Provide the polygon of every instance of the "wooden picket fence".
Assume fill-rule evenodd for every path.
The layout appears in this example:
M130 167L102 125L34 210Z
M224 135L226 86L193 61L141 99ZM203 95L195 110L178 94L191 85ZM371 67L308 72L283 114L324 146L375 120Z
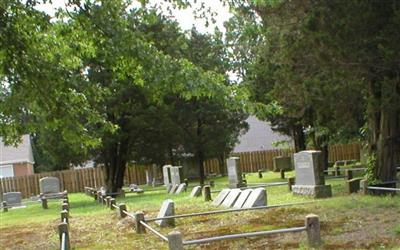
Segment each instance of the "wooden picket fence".
M94 187L104 186L104 172L102 168L90 168L73 170L57 171L18 177L11 177L0 179L0 193L17 191L22 193L23 199L40 193L39 186L39 180L44 177L49 176L60 178L61 190L67 190L71 193L76 192L83 192L85 186ZM273 170L273 157L278 156L289 156L294 152L289 149L277 149L271 150L235 153L232 155L240 157L240 163L243 172L256 172L260 169L264 169ZM360 144L356 144L336 145L329 147L329 161L360 159ZM141 184L146 184L146 178L145 170L150 168L150 165L131 165L127 167L124 180L126 184L132 183ZM211 173L220 174L219 165L217 159L212 159L205 162L205 171L207 175Z
M76 192L83 192L85 186L99 187L105 185L105 181L103 168L100 167L96 168L86 168L82 169L58 171L42 173L31 175L16 177L9 177L0 179L0 193L19 191L17 192L21 192L23 198L27 198L36 195L40 194L39 184L39 180L44 177L51 176L57 177L60 181L60 186L61 190L67 190L71 193ZM149 166L136 165L132 165L127 167L124 180L126 184L131 183L143 184L146 182L145 171Z

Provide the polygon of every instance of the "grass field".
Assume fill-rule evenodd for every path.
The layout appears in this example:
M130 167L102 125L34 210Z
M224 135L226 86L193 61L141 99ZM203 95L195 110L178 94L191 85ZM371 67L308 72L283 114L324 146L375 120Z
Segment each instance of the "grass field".
M287 186L267 187L268 205L272 205L306 201L316 201L311 204L257 211L251 211L177 219L175 230L181 231L185 240L201 238L227 234L303 226L305 216L310 213L319 215L321 223L322 249L400 249L400 197L384 196L380 197L344 194L344 179L331 179L326 181L333 187L333 198L316 200L301 196L294 196L287 190ZM74 249L167 249L167 245L149 232L143 235L137 235L133 229L133 221L129 218L120 220L114 213L85 194L69 194L70 204L70 226L71 244ZM6 213L0 212L0 249L58 249L57 226L60 220L60 201L49 202L49 209L43 210L40 204L32 204L23 209L12 209ZM129 194L123 199L117 199L117 203L126 202L129 212L143 211L147 217L155 217L163 200L170 198L175 201L175 214L215 210L221 209L203 201L203 198L189 198L189 192L178 195L168 195L163 188L152 189L145 186L145 194ZM307 249L305 232L215 242L208 244L191 246L186 249ZM261 181L256 174L247 174L248 184L282 181L277 173L268 172ZM227 186L227 177L214 178L216 185L215 190ZM150 224L164 234L168 234L174 228L160 228L154 223ZM285 176L292 176L294 172L289 172ZM191 183L190 188L196 184Z

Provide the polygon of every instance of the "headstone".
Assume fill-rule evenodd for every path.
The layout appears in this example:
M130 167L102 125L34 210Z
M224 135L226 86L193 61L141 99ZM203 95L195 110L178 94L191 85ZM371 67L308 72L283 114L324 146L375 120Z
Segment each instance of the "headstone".
M174 166L170 167L171 178L171 182L173 185L177 185L181 184L182 180L182 174L181 176L182 167L178 166Z
M196 186L192 189L192 193L191 191L190 197L197 197L201 196L201 190L202 192L201 186Z
M174 194L177 190L179 186L179 185L176 184L176 185L171 184L171 190L170 188L169 194Z
M228 174L229 186L231 188L238 188L243 186L242 175L240 165L240 161L239 157L231 157L227 159L227 170Z
M292 162L291 157L287 156L279 156L277 157L273 157L273 163L274 169L272 169L276 172L278 172L281 170L287 171L292 169Z
M147 169L145 170L146 180L146 184L150 186L152 185L153 181L153 171L150 169L151 170Z
M157 216L157 218L163 218L161 217L171 216L175 215L174 210L174 204L173 200L169 199L168 199L163 202L160 210ZM163 227L168 226L174 226L174 219L165 219L161 220L157 220L156 222L159 226Z
M236 201L233 206L234 208L238 209L242 208L248 198L252 192L254 190L250 189L245 189L247 190L243 190L240 194L237 200Z
M185 183L181 183L181 185L180 183L175 193L178 194L179 194L186 189L186 184Z
M7 206L22 206L22 197L21 192L8 192L3 194L3 201L5 201L7 202Z
M296 179L296 185L292 185L292 190L294 194L307 195L313 196L316 198L332 197L332 191L330 185L325 185L325 181L323 171L323 166L322 162L321 151L309 150L307 151L302 151L294 154L294 158Z
M169 165L165 165L161 168L163 169L163 173L164 185L169 186L167 185L171 183L170 168L173 166Z
M231 189L231 190L221 205L227 207L231 207L233 206L240 195L241 194L241 190L239 189Z
M132 191L139 188L140 187L136 184L130 184L129 187L130 190ZM103 186L102 188L99 190L102 190Z
M263 188L255 188L251 193L244 204L243 204L242 208L249 208L262 206L266 206L267 204L267 194L265 189Z
M213 202L213 205L221 205L225 198L226 198L230 191L230 189L223 189L218 195Z
M166 186L166 190L168 194L171 190L173 185L170 183L169 182Z
M58 178L54 177L44 177L39 180L40 193L47 194L56 193L60 193L60 182Z

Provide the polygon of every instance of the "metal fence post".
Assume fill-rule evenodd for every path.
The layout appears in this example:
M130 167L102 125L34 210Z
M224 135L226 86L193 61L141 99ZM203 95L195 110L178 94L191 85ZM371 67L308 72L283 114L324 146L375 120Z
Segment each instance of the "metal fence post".
M305 220L305 224L308 240L309 245L311 246L315 246L321 243L320 229L320 225L319 218L317 215L313 214L310 214L306 216Z
M168 241L169 250L183 250L183 242L181 233L178 231L172 231L167 235Z
M369 193L368 188L368 181L365 179L360 181L360 185L362 192L362 194L367 195Z
M2 202L3 208L3 212L8 212L7 202L5 201Z
M125 218L127 215L123 212L126 211L127 211L126 206L125 204L120 204L119 207L119 217L121 218Z
M281 179L285 179L285 170L284 169L280 169L280 173Z
M205 202L206 201L211 201L211 189L209 185L207 185L203 187L204 195Z
M144 221L144 213L140 211L136 213L135 214L135 222L136 232L139 234L145 233L145 228L140 222L140 221Z
M112 197L111 196L107 196L106 199L106 206L109 207L110 207L110 201Z
M61 222L65 222L64 221L65 218L66 223L69 223L69 214L67 210L62 210L60 214L61 214Z
M43 197L41 198L42 208L44 209L48 209L48 207L47 198Z
M261 178L259 179L263 178L262 170L258 170L258 178Z
M110 209L113 210L115 209L114 205L116 205L116 201L115 198L111 198L110 201Z
M59 233L60 245L60 249L70 250L70 241L69 237L68 224L63 222L61 223L60 223L58 227ZM65 232L65 241L63 246L62 236Z
M290 177L286 180L288 180L288 190L291 191L292 191L292 187L295 183L295 177Z

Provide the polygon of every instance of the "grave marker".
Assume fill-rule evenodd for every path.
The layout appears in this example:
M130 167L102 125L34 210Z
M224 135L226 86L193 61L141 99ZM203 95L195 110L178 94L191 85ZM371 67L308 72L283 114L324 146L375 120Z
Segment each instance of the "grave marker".
M221 205L225 198L226 198L230 191L230 189L223 189L218 195L213 202L213 205Z
M192 193L191 191L190 197L197 197L201 196L201 190L202 192L201 186L196 186L192 189Z
M240 194L240 195L234 204L233 207L238 209L242 208L248 198L253 190L251 189L245 189L247 190L243 190Z
M179 194L186 189L186 184L185 183L181 183L181 185L180 183L175 193L178 194Z
M240 195L241 194L241 190L239 189L231 189L229 193L221 205L227 207L231 207L233 206Z
M292 186L292 190L294 194L306 195L310 195L316 198L332 197L332 191L330 185L325 185L325 181L323 171L323 166L322 162L321 151L307 150L309 151L302 151L294 154L295 169L296 177L296 184Z
M8 192L3 194L3 201L7 202L7 206L22 206L22 197L21 192Z
M174 210L174 201L170 199L168 199L163 202L160 210L157 216L157 218L163 218L161 217L171 216L175 215ZM163 227L168 226L174 226L175 222L173 218L172 219L168 219L158 220L156 222L159 226Z
M249 208L262 206L266 206L267 204L267 194L265 189L263 188L255 188L251 193L242 207L243 208Z
M59 193L60 193L60 182L58 178L54 177L44 177L39 180L40 193L46 194Z
M237 188L245 186L243 183L241 170L240 165L240 161L239 157L231 157L227 159L227 170L228 174L229 186L231 188Z
M162 167L163 173L164 185L169 186L167 185L171 183L170 168L173 166L169 165L165 165Z
M291 157L287 156L276 156L278 157L273 157L273 171L278 172L282 170L287 171L291 170L292 168L292 162Z

